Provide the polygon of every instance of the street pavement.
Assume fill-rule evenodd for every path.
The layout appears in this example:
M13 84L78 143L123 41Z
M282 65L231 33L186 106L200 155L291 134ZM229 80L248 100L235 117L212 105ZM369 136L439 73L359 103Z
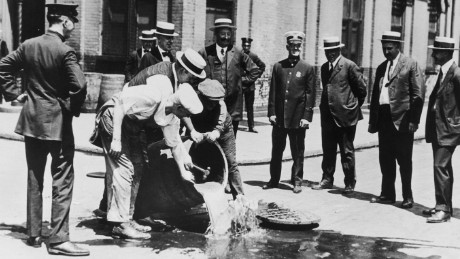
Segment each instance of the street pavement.
M265 117L256 118L258 134L238 131L237 144L238 160L245 165L240 167L246 195L249 199L277 203L299 211L313 213L322 218L319 227L312 231L301 232L283 240L283 246L270 248L275 250L288 246L295 248L291 253L291 257L284 257L282 253L261 257L263 250L255 248L259 245L268 249L274 240L280 239L280 233L267 232L268 239L249 241L244 238L245 253L229 254L230 246L217 247L208 241L199 242L188 248L181 244L180 233L152 233L151 243L121 242L112 239L109 232L92 216L92 212L98 205L103 189L103 180L85 176L90 172L100 172L105 170L104 159L86 142L92 130L94 114L85 114L75 119L74 128L78 148L87 152L77 152L75 156L75 185L70 220L71 239L89 248L91 252L90 258L230 258L310 258L306 253L311 252L315 258L460 258L460 196L458 192L460 183L454 182L454 216L449 223L428 224L421 211L434 205L434 191L431 146L419 140L414 147L414 157L413 190L415 202L414 208L407 210L399 208L402 199L400 177L396 179L397 201L394 205L373 204L368 201L379 194L381 177L378 162L378 148L367 148L376 145L376 135L367 134L368 114L359 125L355 143L357 147L363 147L356 154L357 182L355 194L347 196L340 195L343 185L343 173L338 160L334 189L315 191L308 187L321 180L321 146L319 116L316 112L306 139L306 151L304 183L303 192L294 195L289 184L291 161L283 163L281 189L262 190L261 186L269 179L269 167L266 163L269 159L271 148L271 126L267 125ZM45 247L37 249L26 246L25 239L27 166L25 162L23 142L0 139L0 215L0 258L57 258L47 254ZM13 132L18 113L1 113L0 137L18 139ZM48 163L45 176L44 197L44 220L49 222L51 206L51 180ZM460 171L460 154L457 150L453 158L454 171ZM327 233L337 234L337 239L327 243L320 243L322 238ZM361 242L339 243L351 237L355 240L373 240L370 247ZM420 138L424 130L423 123L416 135ZM304 241L308 235L315 235L314 241ZM159 246L167 238L167 244ZM194 236L198 241L203 236ZM390 242L391 246L380 246ZM422 124L425 118L422 114Z
M271 135L272 127L269 123L265 112L256 112L255 127L258 130L257 134L247 131L247 123L245 120L241 121L236 140L237 150L237 160L240 165L261 164L269 163L271 155ZM102 150L88 142L88 140L94 128L95 113L82 113L80 117L74 118L73 125L75 138L76 150L81 151L90 152L96 154L102 154ZM305 157L317 156L322 154L320 118L319 110L315 109L312 123L306 133L305 144ZM12 109L7 103L0 106L0 109L0 138L23 140L22 136L15 134L14 130L19 114L18 112L14 113L10 112L21 108ZM378 139L377 134L371 134L367 132L368 127L369 115L367 109L363 109L363 117L365 118L358 123L354 145L357 150L372 147L378 145ZM415 135L415 139L420 139L424 137L424 132L426 113L425 107L418 130ZM287 160L292 159L288 142L282 159ZM1 112L2 111L11 111L9 112Z

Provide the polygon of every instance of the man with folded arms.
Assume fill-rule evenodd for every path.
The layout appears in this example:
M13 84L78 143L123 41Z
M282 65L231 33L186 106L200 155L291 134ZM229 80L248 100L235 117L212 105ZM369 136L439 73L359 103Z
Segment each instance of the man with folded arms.
M455 41L453 38L441 37L435 37L434 45L428 46L433 50L432 55L435 64L441 66L436 84L429 98L429 100L426 123L426 131L425 135L427 143L432 143L433 156L434 160L434 177L436 206L432 209L424 210L423 214L431 216L427 220L428 223L439 223L449 221L452 215L453 210L452 203L452 195L454 176L453 177L452 157L457 145L460 145L460 69L454 61L453 56L454 50L458 50L455 46Z

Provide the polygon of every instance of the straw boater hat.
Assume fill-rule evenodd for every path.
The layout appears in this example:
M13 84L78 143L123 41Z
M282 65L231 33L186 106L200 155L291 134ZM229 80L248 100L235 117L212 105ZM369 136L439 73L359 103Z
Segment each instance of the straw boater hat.
M215 29L224 28L229 28L233 30L236 30L236 27L232 25L232 20L227 18L218 18L220 19L216 19L214 23L214 26L209 28L209 30L214 31Z
M298 42L303 42L304 37L305 39L305 34L303 32L297 31L289 31L284 34L284 38L285 36L286 38L287 43Z
M180 64L189 72L193 75L199 78L205 78L206 74L204 70L206 63L202 56L195 51L191 49L187 49L185 52L177 51L176 56L177 59Z
M175 32L175 25L172 23L171 23L159 21L157 23L157 27L155 31L155 33L160 35L171 36L175 37L179 35L179 34Z
M385 31L382 36L381 41L382 42L405 42L402 39L401 33L400 32L390 31Z
M140 37L139 38L140 40L151 41L156 40L156 37L154 37L154 31L156 30L143 30Z
M323 39L323 46L321 49L327 50L330 49L340 48L344 46L345 46L340 40L338 37L334 36L335 37L328 37Z
M455 48L455 41L453 38L445 37L436 37L433 45L429 45L428 48L432 49L445 50L458 50L458 48Z

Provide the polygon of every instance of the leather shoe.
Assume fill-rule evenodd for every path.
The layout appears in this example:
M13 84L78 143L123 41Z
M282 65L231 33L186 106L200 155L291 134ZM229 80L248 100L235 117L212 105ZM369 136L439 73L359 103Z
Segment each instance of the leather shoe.
M326 180L322 180L319 184L312 186L313 191L314 190L331 189L333 188L333 184L330 182Z
M276 183L268 182L267 184L263 185L262 189L267 190L267 189L278 188L278 184Z
M296 185L293 189L293 193L300 193L302 191L302 187L300 185Z
M437 211L436 213L431 216L432 217L427 218L427 223L440 223L450 221L451 215L450 217L450 213L443 211Z
M371 199L371 203L376 203L387 204L391 204L395 203L395 200L394 199L390 199L386 197L381 195L382 196L376 197L378 198L373 198Z
M37 248L41 247L42 245L43 240L41 236L37 236L39 237L29 237L26 241L27 245Z
M112 230L112 235L114 238L129 239L149 239L151 238L150 234L144 233L137 230L128 222L126 222L116 226L114 226Z
M54 244L50 244L48 248L48 253L50 254L57 255L78 256L87 256L90 254L88 250L80 247L73 243L69 241L66 241L66 242Z
M431 216L436 213L436 209L434 208L429 208L431 209L426 209L422 211L423 216L424 215Z
M258 133L258 131L253 128L249 128L249 130L247 131L254 133Z
M342 192L343 195L348 195L353 193L354 191L354 187L350 186L346 186L344 190Z
M107 217L107 212L102 210L98 208L98 209L93 210L93 215L99 218L102 218L106 219Z
M407 198L406 200L405 198L401 204L401 208L408 209L413 207L413 204L414 202L412 198Z

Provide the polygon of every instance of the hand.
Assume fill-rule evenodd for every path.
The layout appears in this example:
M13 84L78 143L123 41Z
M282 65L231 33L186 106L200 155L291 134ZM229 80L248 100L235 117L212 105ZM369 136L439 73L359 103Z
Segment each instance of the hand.
M185 170L182 170L181 175L183 179L190 182L195 183L195 179L193 174L189 171Z
M187 155L184 159L184 168L189 171L193 168L193 163L191 158L190 155Z
M408 128L409 132L416 132L418 128L418 124L417 124L410 122Z
M274 115L272 116L270 116L269 119L270 122L273 126L276 125L276 116Z
M220 133L216 130L215 130L211 132L207 132L206 135L206 140L209 142L214 142L220 137Z
M301 119L300 122L300 126L301 128L305 128L308 129L309 127L309 122L307 120L303 119Z
M112 140L110 147L109 154L111 156L117 159L121 156L121 141L119 140Z
M24 93L20 95L16 98L16 101L20 102L18 103L23 103L27 100L28 96L26 93Z
M202 133L200 133L195 130L194 130L192 131L191 131L190 135L192 139L195 143L198 143L202 142L204 137Z

